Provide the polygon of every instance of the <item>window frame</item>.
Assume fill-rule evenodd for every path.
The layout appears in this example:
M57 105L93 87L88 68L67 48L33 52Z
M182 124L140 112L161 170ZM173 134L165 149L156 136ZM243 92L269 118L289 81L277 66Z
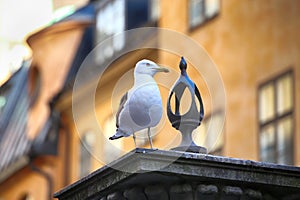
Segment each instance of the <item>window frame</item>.
M123 50L126 44L126 39L124 34L120 34L118 38L124 39L121 41L124 42L122 48L121 46L119 50L114 47L114 41L115 43L113 36L120 33L125 31L126 29L127 22L126 15L126 0L114 0L112 1L106 0L98 3L96 7L96 15L95 20L96 20L94 32L94 45L97 45L105 41L105 43L101 45L103 46L101 49L97 48L99 52L96 57L96 63L100 64L100 65L104 64L109 60L115 56L116 52L119 52ZM106 10L113 9L113 5L115 7L117 1L121 1L123 8L123 17L121 18L123 27L122 26L122 30L117 31L113 29L116 26L111 26L113 27L110 31L112 32L107 34L104 30L105 35L102 39L101 35L100 35L102 31L101 28L105 25L101 23L102 17L106 16L109 12ZM105 24L108 23L107 21ZM118 12L120 11L119 9ZM98 57L101 56L103 57Z
M292 126L291 128L291 132L292 156L291 154L292 161L291 165L295 163L295 145L294 141L295 137L295 123L296 125L295 116L295 111L294 113L295 105L295 95L296 97L295 90L295 75L294 71L291 66L289 69L276 75L265 81L259 84L257 90L257 127L258 155L259 160L263 162L267 161L262 160L261 147L261 138L262 130L267 127L271 125L274 127L274 131L275 159L275 163L279 163L278 154L279 156L278 145L278 126L282 120L288 117L291 117ZM260 115L260 93L261 89L271 83L274 88L274 117L263 122L261 122ZM278 92L276 86L277 82L283 77L288 76L291 78L291 107L288 111L284 111L284 112L280 114L277 109L278 99Z
M191 32L198 28L203 26L212 21L217 17L218 17L221 11L222 6L222 2L221 0L217 0L219 1L219 8L218 12L214 14L211 16L207 16L205 15L206 9L206 1L210 1L208 0L203 0L203 6L204 4L203 12L204 20L201 22L194 25L191 24L191 1L193 0L188 0L187 7L187 23L189 31Z
M120 0L123 6L123 16L122 20L123 24L122 31L121 30L107 34L107 37L102 39L99 33L101 32L101 16L108 7L113 5L118 0L104 0L96 3L96 18L95 16L96 23L94 31L94 45L96 46L101 43L105 41L102 45L106 45L107 46L102 46L106 49L99 49L96 57L95 58L95 62L99 65L103 65L108 64L111 60L113 58L118 54L126 50L127 46L133 44L127 44L130 39L126 31L136 28L147 27L157 27L160 16L161 9L158 0L145 0L145 3L147 3L147 9L148 13L147 18L144 22L138 23L131 27L132 24L130 24L133 18L129 16L128 11L129 2L126 0ZM116 39L122 41L121 45L115 48L114 43ZM117 35L117 37L113 36Z

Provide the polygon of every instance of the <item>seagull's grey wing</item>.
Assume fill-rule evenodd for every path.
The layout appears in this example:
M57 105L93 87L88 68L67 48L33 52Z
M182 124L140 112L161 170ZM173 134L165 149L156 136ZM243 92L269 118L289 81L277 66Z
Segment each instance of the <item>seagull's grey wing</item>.
M125 104L128 98L128 92L126 92L121 99L120 102L118 110L116 114L116 127L119 128L119 116L124 107Z
M142 127L146 128L150 123L151 121L149 110L149 109L144 107L144 108L140 106L136 106L132 103L130 103L129 108L129 110L130 116L134 123L139 126Z

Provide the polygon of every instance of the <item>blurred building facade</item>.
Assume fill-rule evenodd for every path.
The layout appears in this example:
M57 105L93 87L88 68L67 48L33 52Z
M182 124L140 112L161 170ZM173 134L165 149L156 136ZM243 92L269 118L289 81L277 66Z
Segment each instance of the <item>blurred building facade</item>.
M211 106L210 97L202 77L191 69L191 78L195 81L203 95L206 112L204 123L199 129L199 133L208 132L207 126L211 123L215 126L222 126L222 116L226 116L224 127L216 140L212 144L207 140L198 142L204 146L210 145L210 153L239 158L300 166L300 118L300 93L296 90L300 85L300 40L299 36L300 28L299 16L300 2L295 0L242 1L234 0L223 1L215 0L186 0L182 1L158 0L129 1L116 0L112 1L93 1L73 14L30 36L27 41L33 52L32 58L1 87L0 111L1 115L0 156L0 199L47 199L50 194L82 177L113 160L125 152L135 148L131 137L111 142L106 139L115 132L114 110L122 94L132 83L132 69L138 60L147 58L172 68L178 71L179 56L157 49L143 49L132 51L114 60L114 56L126 46L128 41L120 36L116 46L114 41L105 40L110 36L126 30L145 26L165 28L187 36L195 41L205 49L217 67L223 80L226 93L226 106ZM155 129L154 146L163 149L169 149L169 138L178 138L178 134L164 117L161 129ZM84 73L81 84L73 91L74 85L83 62L96 45L104 41L105 45L96 53L96 57ZM155 32L137 40L138 45L163 42L154 38ZM113 60L99 83L96 71L107 64L107 60ZM165 106L169 92L169 88L160 87ZM142 147L148 147L147 141L142 138L137 143ZM120 84L119 80L125 80L126 84L115 90L116 85ZM95 106L89 103L90 95L94 95ZM213 135L213 130L206 135ZM182 43L177 45L186 48ZM183 51L194 51L188 48ZM96 84L96 92L92 91Z

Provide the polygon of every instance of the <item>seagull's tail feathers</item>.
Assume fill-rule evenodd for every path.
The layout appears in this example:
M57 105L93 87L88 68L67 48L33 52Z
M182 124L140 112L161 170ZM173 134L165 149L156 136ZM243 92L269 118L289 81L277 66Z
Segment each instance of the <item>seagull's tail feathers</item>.
M113 140L121 138L125 136L123 132L120 132L118 129L117 131L114 135L109 138L111 140Z
M116 134L112 136L108 139L110 140L113 140L118 139L124 137L122 135L118 135Z

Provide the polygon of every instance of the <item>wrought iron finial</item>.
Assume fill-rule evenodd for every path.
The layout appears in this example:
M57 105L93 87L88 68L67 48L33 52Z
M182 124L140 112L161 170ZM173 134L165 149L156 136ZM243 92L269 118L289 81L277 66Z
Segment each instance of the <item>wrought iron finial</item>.
M179 64L179 67L181 71L182 72L186 72L187 66L187 64L183 56L182 55L181 60Z
M174 128L180 131L182 135L182 139L181 144L177 147L172 150L177 150L198 153L205 153L207 152L206 148L196 145L192 138L192 134L193 130L197 128L201 123L204 116L204 109L202 99L199 91L197 87L193 81L189 77L186 71L187 67L187 63L182 56L179 65L181 72L181 74L179 78L173 86L167 102L167 113L169 120ZM182 114L180 112L180 106L185 88L191 93L191 104L189 109L186 113ZM175 114L172 110L170 102L172 97L175 93ZM199 111L196 104L196 100L198 101L200 106Z

